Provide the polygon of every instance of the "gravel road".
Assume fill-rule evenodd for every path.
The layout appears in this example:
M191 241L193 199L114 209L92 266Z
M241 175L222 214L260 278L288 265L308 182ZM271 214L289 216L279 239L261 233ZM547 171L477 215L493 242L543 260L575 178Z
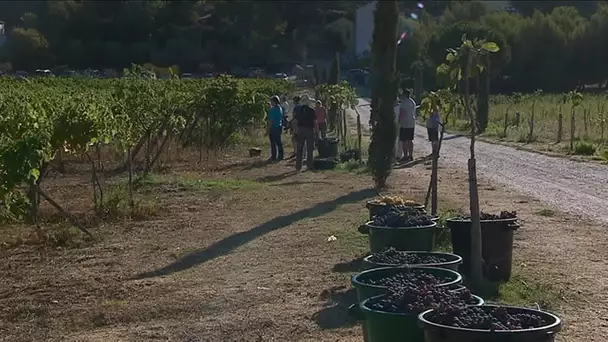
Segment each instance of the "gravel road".
M476 153L478 176L496 182L504 184L520 192L531 196L561 211L604 222L608 222L608 166L595 163L585 163L523 151L509 147L481 142L476 142ZM469 155L470 139L446 134L441 148L440 165L466 168ZM416 129L415 142L415 153L424 154L430 154L431 150L426 134L426 128L419 125ZM367 128L370 114L369 102L360 98L357 110L361 116L361 121ZM353 111L349 111L352 115L356 115Z

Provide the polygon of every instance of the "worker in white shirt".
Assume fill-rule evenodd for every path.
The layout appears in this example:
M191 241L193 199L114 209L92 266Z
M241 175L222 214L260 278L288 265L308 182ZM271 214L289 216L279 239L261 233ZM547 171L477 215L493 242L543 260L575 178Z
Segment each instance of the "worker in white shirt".
M404 155L401 162L413 161L413 144L416 119L416 102L410 97L411 93L410 90L403 90L403 95L400 106L399 126L400 128L399 135L399 139L402 143Z

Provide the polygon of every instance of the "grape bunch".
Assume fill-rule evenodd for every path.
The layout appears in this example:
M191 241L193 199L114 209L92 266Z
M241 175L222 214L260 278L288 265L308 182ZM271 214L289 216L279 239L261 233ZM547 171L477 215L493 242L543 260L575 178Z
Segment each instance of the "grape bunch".
M474 299L467 290L459 292L454 292L442 287L436 287L430 284L426 284L416 285L410 283L390 288L387 295L370 299L367 305L370 309L386 312L399 313L418 314L426 310L449 306L450 307L463 307L471 304L475 304ZM468 293L468 299L465 298Z
M370 203L374 204L387 205L399 205L412 206L416 206L420 205L420 204L412 200L406 199L400 196L380 196L370 201Z
M480 220L495 220L512 219L516 219L517 215L516 211L502 211L498 214L492 214L486 213L482 211L481 213L480 211ZM469 216L459 216L458 219L467 221L471 219L471 217Z
M391 288L396 288L408 285L416 286L422 284L429 284L434 286L451 281L452 279L445 277L439 277L425 272L421 270L408 270L406 269L401 272L389 276L376 278L373 275L369 277L365 277L359 280L365 284L379 286L383 286Z
M543 317L532 313L527 313L519 311L512 311L513 309L502 307L466 307L449 305L447 306L440 306L426 317L429 321L444 325L463 328L495 331L498 330L517 330L535 328L545 326L549 324Z
M429 215L414 208L403 206L391 206L385 208L373 217L371 224L375 226L398 228L399 227L415 227L428 226L434 223Z
M407 265L430 264L442 263L450 261L447 257L439 255L412 253L397 250L393 247L388 247L381 251L372 255L369 260L376 263L395 265Z

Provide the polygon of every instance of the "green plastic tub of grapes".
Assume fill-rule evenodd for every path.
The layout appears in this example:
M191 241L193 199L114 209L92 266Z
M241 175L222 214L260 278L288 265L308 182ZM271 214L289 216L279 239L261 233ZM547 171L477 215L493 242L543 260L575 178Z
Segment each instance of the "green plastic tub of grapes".
M557 333L561 330L561 321L559 317L548 312L526 308L491 305L481 305L483 306L439 312L435 310L429 310L420 314L418 318L420 327L424 330L425 342L553 342Z
M396 283L408 281L419 282L433 282L435 286L442 287L457 288L462 282L462 276L458 273L452 270L433 267L384 267L364 271L357 274L352 277L351 281L356 290L358 302L360 303L368 298L380 295L387 293L389 286Z
M437 228L437 223L429 219L429 223L421 226L401 227L379 226L375 225L371 221L365 224L368 232L371 253L377 253L388 247L393 247L399 250L410 251L431 251L434 247L435 235Z
M365 269L371 269L385 267L431 267L444 268L457 271L459 266L462 262L462 258L456 254L441 252L402 251L397 250L394 248L387 248L379 253L371 254L363 259Z
M366 202L366 208L368 209L369 213L370 220L372 220L375 215L379 214L383 210L388 207L392 206L392 204L381 203L373 200L371 201ZM404 206L412 208L418 210L422 213L426 213L426 209L424 205L415 203L417 204L403 204Z
M379 301L387 297L387 295L382 295L369 298L357 305L349 307L349 314L361 322L364 341L369 342L424 342L424 331L419 325L418 319L419 313L410 313L390 312L372 308L370 303ZM484 300L480 297L471 294L471 302L469 305L475 306L484 305ZM466 342L464 340L458 342Z

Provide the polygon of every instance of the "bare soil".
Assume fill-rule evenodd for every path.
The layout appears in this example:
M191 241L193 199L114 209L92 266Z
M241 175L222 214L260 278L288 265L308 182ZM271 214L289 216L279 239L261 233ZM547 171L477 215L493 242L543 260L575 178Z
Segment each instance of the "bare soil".
M356 300L345 271L353 271L347 262L358 257L367 249L365 237L355 230L368 214L363 202L377 193L369 187L369 177L352 175L341 172L304 172L297 175L291 162L269 165L260 160L244 159L218 165L215 171L203 172L177 167L170 172L155 175L139 189L135 198L153 208L136 220L118 220L90 228L97 240L68 243L63 247L41 244L35 239L29 239L33 228L22 226L7 227L2 230L0 257L0 339L7 341L136 341L159 340L188 341L360 341L360 330L348 316L346 310ZM65 208L83 218L91 203L88 176L72 174L49 179L43 186ZM14 247L15 234L22 234L24 243ZM51 208L43 207L48 222ZM42 223L43 230L50 229L51 223ZM327 241L330 235L337 236L337 241Z
M356 300L348 276L358 268L357 260L368 251L367 239L355 230L368 214L363 201L376 195L369 176L338 171L295 173L292 161L268 165L263 160L222 155L214 170L202 171L192 159L178 160L166 171L154 175L138 189L139 215L136 219L121 219L90 226L96 240L88 241L76 238L59 246L30 239L33 229L26 226L3 227L0 236L0 341L362 341L360 329L347 314L347 307ZM557 341L603 341L608 333L605 290L608 282L605 264L608 243L604 236L606 226L569 215L483 177L480 186L481 207L486 211L517 210L524 224L516 234L514 272L530 282L527 286L546 289L550 302L531 301L564 317L564 329ZM70 168L69 175L55 175L43 187L70 211L85 219L91 206L89 174L75 171L87 168ZM446 166L439 171L441 207L468 211L467 178L464 169ZM393 172L390 191L419 201L424 198L430 170L423 164ZM57 226L58 219L50 220L51 208L43 207L43 230ZM22 235L24 243L14 246L15 233Z

